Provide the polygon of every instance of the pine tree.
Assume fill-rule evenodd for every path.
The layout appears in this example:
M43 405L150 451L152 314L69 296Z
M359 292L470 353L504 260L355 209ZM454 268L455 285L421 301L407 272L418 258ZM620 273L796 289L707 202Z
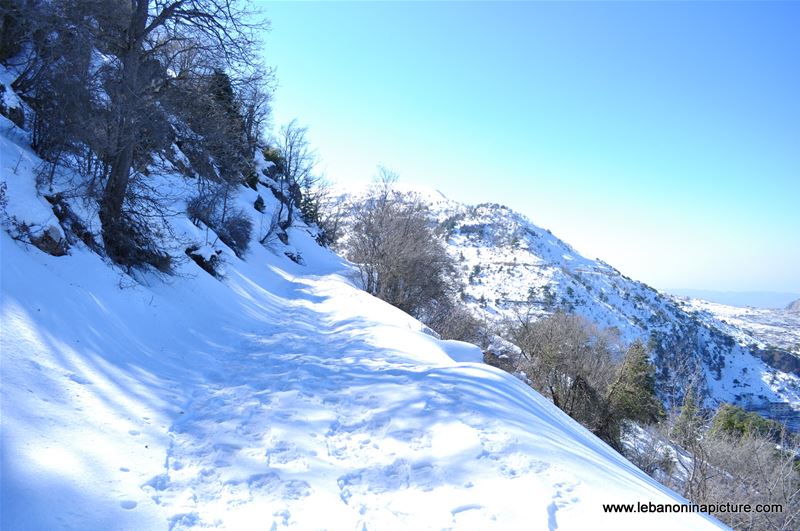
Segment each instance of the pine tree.
M648 423L657 421L664 417L664 409L655 392L655 368L650 361L645 347L641 342L637 341L630 346L620 367L616 380L609 389L608 400L610 408L618 418L632 420L637 422Z
M698 400L696 386L693 380L686 391L680 413L676 419L671 431L671 435L682 447L693 447L700 437L700 433L703 421L702 413L698 404Z

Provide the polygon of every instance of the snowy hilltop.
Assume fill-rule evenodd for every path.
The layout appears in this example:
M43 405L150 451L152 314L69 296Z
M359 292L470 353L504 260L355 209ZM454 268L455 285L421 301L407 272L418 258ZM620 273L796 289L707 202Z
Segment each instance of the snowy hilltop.
M541 318L559 311L581 315L600 326L617 330L625 341L641 340L649 345L658 371L660 393L667 402L679 403L691 374L699 370L704 376L706 397L710 405L726 402L745 406L773 401L800 404L800 359L792 354L796 338L790 331L794 322L786 311L782 323L772 322L773 336L780 336L783 340L766 342L755 338L751 327L722 320L722 316L695 311L684 302L628 277L602 260L587 259L548 230L538 227L523 215L501 205L490 203L471 206L449 199L439 191L412 185L397 185L397 192L426 204L451 256L456 261L464 288L460 297L475 314L496 325L515 320L522 314ZM363 190L343 191L341 198L357 205L364 196Z
M31 150L29 133L0 116L0 180L3 193L2 268L2 416L0 494L0 525L4 530L295 529L585 529L590 528L709 529L723 526L702 514L609 514L603 503L680 504L686 501L642 472L514 376L480 362L483 354L472 344L438 340L421 323L356 287L352 265L317 244L315 229L299 221L269 239L270 220L286 204L270 189L269 164L258 158L259 180L252 187L237 185L226 198L252 226L266 229L234 249L209 226L185 215L189 177L178 169L190 159L177 144L147 175L176 201L162 240L185 258L172 260L169 276L156 270L120 268L98 251L99 223L91 202L67 193L76 176L61 167L45 192L36 183L43 161ZM548 235L524 236L551 250L547 257L592 268ZM459 219L459 239L482 238L479 226L466 230L489 212L478 210ZM490 278L482 271L468 292L477 301ZM542 279L568 273L552 267L541 272ZM615 280L610 268L585 272ZM465 254L490 251L478 241ZM492 300L485 311L502 309Z

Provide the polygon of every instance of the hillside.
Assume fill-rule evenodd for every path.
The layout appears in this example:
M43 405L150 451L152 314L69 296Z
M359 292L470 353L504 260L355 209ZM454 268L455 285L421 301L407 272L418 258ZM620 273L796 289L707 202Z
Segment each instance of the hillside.
M603 261L587 259L550 232L535 225L524 216L504 206L490 203L468 206L449 199L438 191L415 186L401 185L396 190L410 198L418 198L429 206L433 219L443 233L449 253L457 263L461 280L465 286L461 299L478 315L497 325L528 311L538 318L560 311L579 314L603 327L615 328L627 342L639 338L653 347L653 358L659 373L659 391L667 402L681 399L684 386L698 365L704 374L709 405L723 401L745 405L755 402L772 401L800 402L800 360L785 351L765 351L751 346L752 338L742 330L702 316L686 308L675 299L627 276ZM352 202L359 203L363 191L346 194Z
M188 257L174 260L172 274L117 267L92 249L99 230L92 204L78 198L54 199L58 208L36 190L36 173L42 162L28 147L29 134L0 117L0 181L3 185L2 278L2 405L0 525L4 530L79 529L440 529L585 529L591 527L710 529L720 524L701 515L605 515L602 503L680 503L685 500L658 484L513 376L478 362L481 353L474 345L436 340L419 322L358 289L352 282L352 266L315 243L313 229L299 222L287 231L286 240L252 241L242 260L207 227L194 224L184 214L189 179L164 162L149 177L174 197L168 245L173 252L219 257L218 278L207 273ZM239 185L230 198L258 228L280 205L260 183L255 190ZM69 182L66 169L49 192ZM252 207L259 194L264 200L263 213ZM176 144L174 158L185 160ZM82 239L72 231L83 226Z
M791 352L800 357L800 312L792 309L791 305L785 309L770 309L746 307L737 307L719 304L699 299L691 299L681 298L677 301L683 308L719 328L736 339L739 344L753 345L760 349L779 349Z

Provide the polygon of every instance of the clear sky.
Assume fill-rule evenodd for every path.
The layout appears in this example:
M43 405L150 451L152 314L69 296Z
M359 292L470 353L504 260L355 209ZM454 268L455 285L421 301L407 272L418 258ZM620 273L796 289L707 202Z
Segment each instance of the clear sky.
M800 291L800 2L436 3L258 3L273 25L265 40L265 61L276 67L279 84L273 109L276 124L296 118L307 127L328 178L339 183L368 182L379 163L399 172L402 181L430 185L465 203L498 202L516 209L592 258L600 257L628 275L660 288Z

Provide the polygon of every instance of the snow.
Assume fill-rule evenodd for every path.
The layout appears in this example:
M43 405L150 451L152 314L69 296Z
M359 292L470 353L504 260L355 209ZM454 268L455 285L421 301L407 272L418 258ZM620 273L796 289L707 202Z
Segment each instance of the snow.
M448 340L439 342L451 359L457 362L483 363L483 354L480 348L472 344L455 340Z
M757 345L761 348L777 347L800 354L800 313L787 309L772 309L748 307L737 307L696 299L676 297L677 302L687 311L696 315L701 319L731 335L741 345Z
M174 529L211 528L504 529L543 528L580 529L597 525L711 528L715 523L693 514L665 517L603 515L600 503L643 501L674 502L678 497L653 481L517 379L489 366L451 360L476 349L459 342L441 342L424 333L417 321L352 286L347 264L294 234L313 267L303 268L262 248L231 268L224 284L203 273L193 277L188 269L169 283L120 287L121 276L86 250L58 259L24 249L2 235L3 469L2 495L3 529Z
M5 108L10 109L20 107L20 101L15 92L5 85L6 84L1 83L3 90L2 101Z
M48 231L57 235L56 241L60 240L64 235L50 204L36 193L36 177L42 161L25 145L27 138L6 117L0 116L0 130L7 130L12 134L0 134L0 182L6 186L6 195L9 199L1 216L4 222L13 224L17 229L24 224L36 236Z
M196 255L200 257L207 262L211 260L215 255L216 257L216 252L214 248L210 244L205 244L196 249L191 252L191 254Z
M7 218L0 234L1 280L0 525L4 530L78 529L82 530L203 529L581 529L594 528L707 529L723 527L713 519L698 514L654 515L604 515L601 503L678 503L685 501L644 474L514 376L480 363L481 350L465 343L438 340L418 321L356 288L354 266L314 243L312 229L301 226L288 230L291 245L254 243L242 261L210 233L179 215L170 218L174 250L194 241L205 256L220 249L226 275L219 281L188 259L176 262L173 277L137 272L135 280L75 241L67 256L54 257L12 239ZM59 226L33 184L37 158L23 143L24 134L5 123L0 136L1 179L8 184L9 213L38 226ZM258 191L241 187L235 200L261 230L277 204L261 185ZM151 175L159 188L174 191L177 212L188 185L170 172ZM268 210L263 216L251 206L260 192ZM286 251L303 257L301 266L286 257Z
M17 76L13 72L1 65L0 66L0 88L2 91L2 105L7 109L11 109L21 107L21 101L16 93L12 90L11 86Z

